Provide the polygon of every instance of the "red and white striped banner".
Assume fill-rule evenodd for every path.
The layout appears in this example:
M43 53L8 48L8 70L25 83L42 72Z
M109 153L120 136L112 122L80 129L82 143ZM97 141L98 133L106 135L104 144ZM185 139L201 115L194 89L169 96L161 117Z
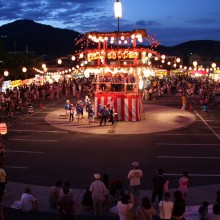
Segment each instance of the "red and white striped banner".
M114 112L117 113L116 118L116 120L123 121L137 121L141 120L142 105L141 96L140 94L130 94L110 93L104 93L102 94L95 94L95 113L97 116L98 109L98 105L100 104L102 108L105 104L106 106L110 105L114 105Z

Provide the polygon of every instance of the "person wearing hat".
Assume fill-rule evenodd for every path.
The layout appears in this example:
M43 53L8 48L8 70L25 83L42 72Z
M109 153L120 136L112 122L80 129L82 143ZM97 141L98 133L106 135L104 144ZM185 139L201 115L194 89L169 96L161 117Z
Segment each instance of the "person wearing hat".
M132 162L132 169L129 171L128 176L127 176L130 181L130 190L134 197L134 198L139 195L140 185L140 180L143 176L142 170L139 167L139 163L137 161L133 161L135 162Z
M92 183L89 188L89 191L92 193L93 207L94 216L102 216L103 208L103 204L105 200L107 195L108 195L108 191L105 185L100 179L100 174L96 173L92 176L94 177L94 181Z

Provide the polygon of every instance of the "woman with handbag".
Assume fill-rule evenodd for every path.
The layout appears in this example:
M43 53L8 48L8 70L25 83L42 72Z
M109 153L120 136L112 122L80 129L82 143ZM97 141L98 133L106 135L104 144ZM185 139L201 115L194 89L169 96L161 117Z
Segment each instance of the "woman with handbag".
M151 204L150 199L146 197L143 197L142 200L141 206L137 207L136 212L136 220L153 220L154 216L156 216L156 212L154 208Z

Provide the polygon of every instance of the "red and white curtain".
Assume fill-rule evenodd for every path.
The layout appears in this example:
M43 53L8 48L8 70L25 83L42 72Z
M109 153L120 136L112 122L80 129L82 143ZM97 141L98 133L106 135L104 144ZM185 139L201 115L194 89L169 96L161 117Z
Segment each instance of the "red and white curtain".
M98 106L101 105L101 107L106 106L114 106L114 112L117 113L117 114L115 118L120 121L137 121L141 120L142 104L141 94L126 94L108 93L104 93L102 94L95 94L95 114L97 115L98 110Z

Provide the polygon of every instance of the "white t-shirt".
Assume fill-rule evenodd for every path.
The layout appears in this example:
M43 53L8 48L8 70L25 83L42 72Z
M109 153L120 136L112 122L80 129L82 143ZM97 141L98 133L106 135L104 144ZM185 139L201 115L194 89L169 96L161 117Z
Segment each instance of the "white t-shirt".
M32 203L37 201L37 199L35 197L28 193L23 193L21 197L21 205L20 203L21 207L21 210L25 212L28 212L32 211L33 205Z
M159 209L160 211L159 215L161 219L171 219L173 207L173 202L171 201L165 201L163 200L159 202Z
M120 220L127 220L126 216L129 209L130 211L133 207L133 204L132 203L126 204L122 204L121 201L118 201L117 205L119 217L120 217Z
M128 179L130 179L130 186L133 186L140 185L140 178L143 177L143 174L141 170L139 169L132 169L134 170L130 170L128 174Z

